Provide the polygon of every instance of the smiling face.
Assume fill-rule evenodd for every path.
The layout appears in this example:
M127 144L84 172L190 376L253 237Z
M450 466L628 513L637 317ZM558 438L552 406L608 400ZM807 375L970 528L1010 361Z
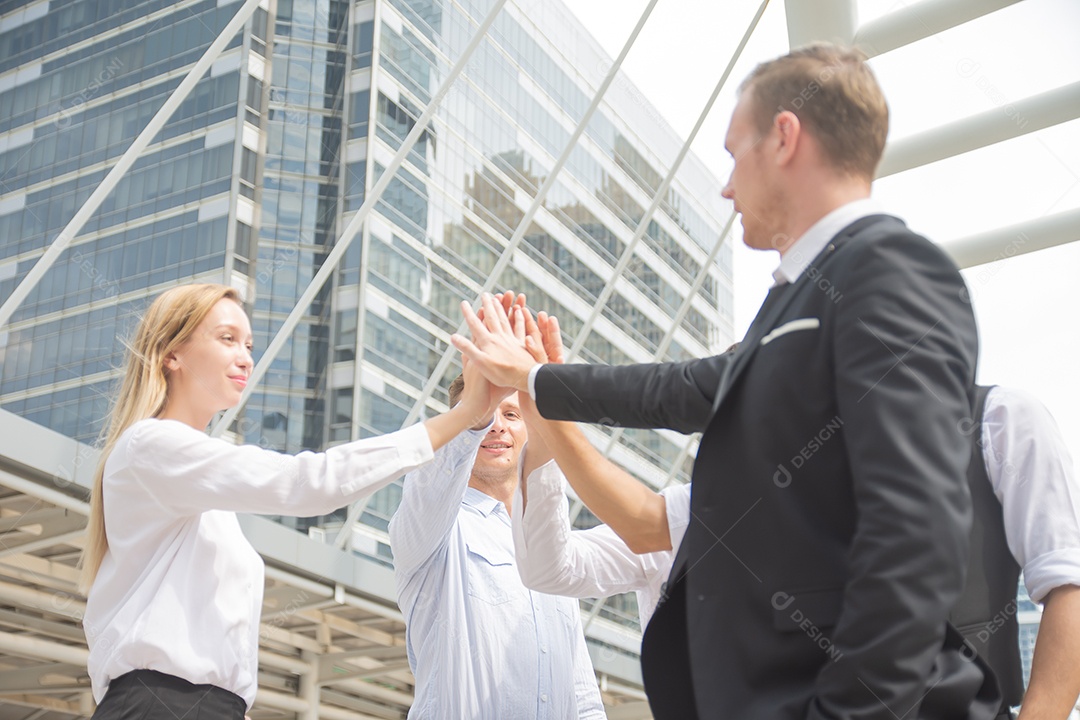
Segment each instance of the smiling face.
M482 441L475 460L472 472L472 480L480 485L505 482L516 477L519 457L527 439L527 429L519 407L517 393L513 393L501 402L494 416L494 423Z
M197 427L206 425L215 413L231 408L239 402L253 366L251 354L252 334L250 323L243 309L237 302L226 298L218 301L196 329L190 338L166 357L165 364L168 389L168 401L163 416L184 420Z

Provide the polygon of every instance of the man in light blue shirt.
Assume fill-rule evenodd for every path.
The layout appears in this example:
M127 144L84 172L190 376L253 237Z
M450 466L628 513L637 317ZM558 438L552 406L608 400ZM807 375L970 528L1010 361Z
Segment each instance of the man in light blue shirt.
M510 509L518 483L518 461L528 434L514 393L500 404L492 424L487 429L466 431L437 452L432 462L405 477L402 501L390 523L389 532L394 557L398 604L406 618L408 659L416 680L415 701L409 713L410 720L453 718L476 720L593 720L606 717L585 642L577 601L527 590L516 569ZM461 377L449 388L453 405L464 386Z

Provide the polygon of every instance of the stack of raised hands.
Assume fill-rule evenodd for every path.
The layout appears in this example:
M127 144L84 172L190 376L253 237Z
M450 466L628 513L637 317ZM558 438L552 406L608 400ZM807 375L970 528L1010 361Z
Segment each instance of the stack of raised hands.
M461 307L472 337L452 336L451 341L463 354L463 362L485 377L492 386L519 391L519 406L529 428L529 445L522 462L521 477L526 478L553 458L580 499L604 523L608 525L636 554L670 550L673 546L664 497L636 480L597 451L574 423L549 420L541 416L530 381L539 366L548 363L562 363L565 358L557 319L542 311L534 317L527 307L525 296L506 293L482 296L480 309L477 313L464 301ZM527 503L527 483L522 481L523 500Z
M534 317L527 307L525 295L507 292L494 295L486 293L482 296L480 309L476 313L467 302L462 301L461 308L472 338L456 334L451 337L452 344L461 351L465 360L472 363L491 384L525 393L529 393L529 375L537 364L563 362L564 355L557 318L541 311Z

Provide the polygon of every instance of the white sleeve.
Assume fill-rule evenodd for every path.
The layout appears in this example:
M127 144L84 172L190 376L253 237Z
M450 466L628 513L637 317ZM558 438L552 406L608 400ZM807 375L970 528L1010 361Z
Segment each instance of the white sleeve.
M536 401L536 391L535 387L537 374L543 365L540 363L536 363L530 370L527 380L527 387L529 395L534 402Z
M150 419L134 424L126 446L109 458L111 478L127 475L167 511L181 517L211 510L303 516L323 515L379 490L404 473L432 459L433 452L426 428L419 424L400 431L336 446L322 453L304 452L295 455L283 454L252 445L237 445L215 438L178 421ZM122 473L125 467L132 472Z
M1056 423L1043 405L1031 396L1013 389L994 387L988 395L982 423L983 456L991 483L1003 507L1005 531L1010 550L1023 569L1025 582L1031 599L1039 603L1053 588L1068 584L1080 585L1080 492L1072 460Z
M665 497L670 540L673 556L677 553L689 524L691 513L690 509L691 497L691 487L690 483L675 485L662 489L659 493Z
M409 473L403 481L402 499L390 522L388 530L396 572L407 573L416 569L434 553L446 539L457 519L480 444L487 433L486 429L464 431L437 451L432 462Z
M573 654L573 681L576 700L578 720L606 720L607 716L600 693L595 672L592 664L578 609L575 618L575 625L572 631L576 639Z
M569 519L568 504L564 488L564 477L553 460L530 473L527 481L528 506L522 510L520 490L513 506L513 527L516 562L523 584L536 591L573 597L600 597L645 588L649 580L646 556L635 555L606 524L587 530L572 530Z

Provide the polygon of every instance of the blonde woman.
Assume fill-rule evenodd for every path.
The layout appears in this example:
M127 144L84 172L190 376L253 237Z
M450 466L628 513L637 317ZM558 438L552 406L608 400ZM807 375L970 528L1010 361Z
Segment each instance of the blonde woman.
M205 284L176 287L158 297L143 317L127 355L125 374L114 406L93 490L87 542L83 557L83 586L89 590L84 626L90 649L88 667L100 720L138 717L142 720L241 720L257 691L258 628L263 590L263 562L242 534L235 512L319 516L375 492L397 477L431 460L433 452L462 431L488 419L503 395L471 372L464 399L451 411L398 432L337 446L323 453L281 454L250 445L237 446L204 433L215 414L237 404L253 367L251 326L234 288Z

